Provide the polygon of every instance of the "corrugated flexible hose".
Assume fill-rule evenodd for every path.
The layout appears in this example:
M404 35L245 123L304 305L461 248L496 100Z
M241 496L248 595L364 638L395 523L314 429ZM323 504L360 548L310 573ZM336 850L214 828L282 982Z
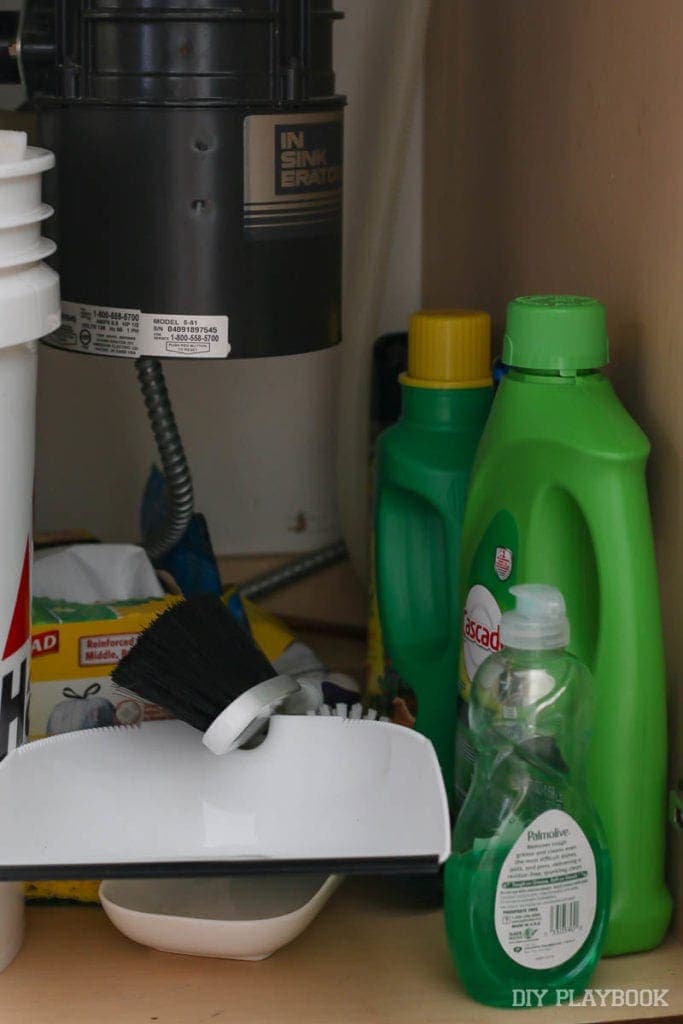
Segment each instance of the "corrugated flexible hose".
M161 363L157 358L141 357L136 360L135 366L162 466L167 488L168 514L165 522L156 533L143 539L143 544L152 562L157 561L181 539L191 521L194 511L194 499L192 478L168 393Z
M157 533L143 540L145 549L153 562L159 560L181 539L194 514L194 500L192 478L166 386L162 365L157 358L142 357L136 360L136 370L159 454L167 487L168 513L166 521ZM344 559L347 553L344 541L337 541L266 572L243 583L239 589L243 596L256 600Z

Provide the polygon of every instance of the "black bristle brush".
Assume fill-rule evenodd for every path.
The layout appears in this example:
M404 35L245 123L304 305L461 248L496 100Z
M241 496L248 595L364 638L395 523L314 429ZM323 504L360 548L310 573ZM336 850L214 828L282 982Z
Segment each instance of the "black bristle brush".
M265 655L216 595L201 595L180 601L161 614L141 633L137 641L111 673L115 686L163 707L204 734L203 741L214 753L222 754L247 741L260 727L263 721L282 700L299 690L299 685L289 676L278 675Z

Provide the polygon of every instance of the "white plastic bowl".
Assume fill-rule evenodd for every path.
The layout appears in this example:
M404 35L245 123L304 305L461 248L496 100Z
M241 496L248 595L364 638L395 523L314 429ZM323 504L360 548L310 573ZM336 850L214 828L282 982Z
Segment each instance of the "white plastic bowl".
M319 912L342 881L342 876L280 874L223 878L109 880L101 883L99 893L102 905L108 917L121 932L132 940L165 952L211 957L251 960L263 960L302 933Z

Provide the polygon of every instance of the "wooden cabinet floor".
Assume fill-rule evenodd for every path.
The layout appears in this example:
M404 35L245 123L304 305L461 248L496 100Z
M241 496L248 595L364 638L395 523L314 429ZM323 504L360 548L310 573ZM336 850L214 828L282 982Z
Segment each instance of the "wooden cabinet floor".
M160 953L133 943L116 932L99 907L39 906L28 909L26 942L16 961L0 976L0 1024L241 1024L483 1024L497 1021L569 1024L592 1021L641 1020L659 1016L669 1020L683 1020L683 947L672 942L651 953L602 961L593 982L595 988L669 989L667 1010L567 1008L535 1011L492 1011L469 1000L461 991L447 952L441 910L425 909L393 879L348 878L311 926L299 939L267 960L255 963L197 958Z

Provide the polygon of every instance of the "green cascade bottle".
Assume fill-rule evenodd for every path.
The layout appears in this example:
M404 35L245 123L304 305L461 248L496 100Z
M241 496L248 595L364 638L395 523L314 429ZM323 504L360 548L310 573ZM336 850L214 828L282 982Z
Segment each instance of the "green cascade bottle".
M598 370L609 361L604 306L592 299L574 296L533 296L515 300L509 307L502 360L512 368L499 387L477 455L463 528L462 553L463 644L460 671L461 694L456 755L456 795L460 803L469 789L474 754L467 724L467 699L476 670L487 655L500 649L500 614L511 607L510 584L537 581L557 587L564 596L572 626L571 653L589 667L595 681L595 718L588 758L588 787L604 825L612 862L612 901L606 955L646 950L661 942L671 914L671 901L664 883L665 812L667 745L663 647L654 550L644 471L650 443L620 403L606 377Z

